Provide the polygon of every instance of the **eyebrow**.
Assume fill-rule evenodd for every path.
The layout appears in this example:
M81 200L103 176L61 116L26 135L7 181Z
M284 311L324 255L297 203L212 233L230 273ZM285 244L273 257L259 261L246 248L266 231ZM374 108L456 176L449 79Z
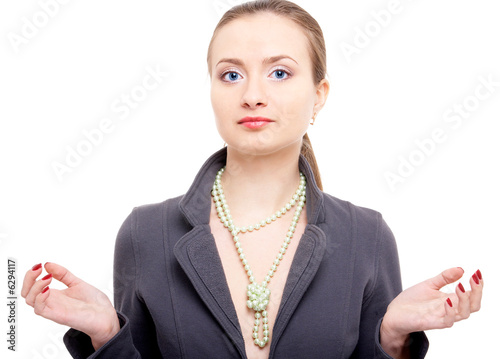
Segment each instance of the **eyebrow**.
M298 64L292 57L285 55L276 55L278 56L267 57L261 62L264 64L270 64L286 58L291 60ZM239 59L235 58L222 58L216 65L216 66L223 62L231 63L239 66L243 65L243 61Z

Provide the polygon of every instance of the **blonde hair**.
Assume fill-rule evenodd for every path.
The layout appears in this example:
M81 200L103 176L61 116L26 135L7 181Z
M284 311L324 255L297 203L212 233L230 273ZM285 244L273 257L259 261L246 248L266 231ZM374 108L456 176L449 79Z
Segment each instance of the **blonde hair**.
M286 0L258 0L241 4L233 7L224 14L215 28L213 35L208 48L207 59L210 74L211 76L210 60L212 45L215 38L219 30L231 21L250 15L266 12L281 16L293 21L302 28L309 44L309 51L312 62L312 71L314 83L317 85L326 77L326 48L322 30L316 20L306 11L298 5ZM316 183L321 190L323 189L318 166L309 137L306 133L303 137L301 150L301 154L305 156L312 169Z

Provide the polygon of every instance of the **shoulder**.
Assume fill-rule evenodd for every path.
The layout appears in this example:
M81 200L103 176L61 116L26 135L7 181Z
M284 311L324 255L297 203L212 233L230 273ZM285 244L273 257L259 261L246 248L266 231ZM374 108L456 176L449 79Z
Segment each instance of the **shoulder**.
M119 231L119 237L129 236L135 239L143 237L147 233L150 237L161 233L163 229L164 225L167 220L177 222L182 220L182 216L179 210L179 203L183 196L179 196L164 200L160 202L150 203L134 206L123 222Z
M324 214L323 219L326 224L332 224L338 226L348 226L353 230L360 232L373 232L381 229L380 227L385 224L382 215L379 211L369 208L357 205L323 192L323 204Z
M152 258L159 258L158 254L163 252L165 239L171 237L169 234L173 232L176 234L185 232L188 227L180 212L178 204L182 197L182 195L159 202L140 205L134 207L124 221L119 230L116 241L115 248L115 253L133 253L139 268L141 263L153 263Z
M167 214L167 213L171 215L177 213L181 214L178 208L179 203L183 196L184 195L179 196L167 199L160 202L150 203L140 205L133 207L132 211L127 219L130 220L143 222L146 221L153 225L155 220Z
M367 292L372 292L376 284L381 282L386 283L393 281L396 289L400 290L399 260L395 237L379 211L369 208L353 204L348 201L342 200L325 193L323 199L324 215L324 222L320 224L327 238L327 245L331 253L339 253L331 258L342 261L346 264L354 263L356 275L360 282L365 283L371 289Z
M376 265L377 258L382 257L393 260L397 257L397 245L393 233L379 211L369 208L353 204L349 202L325 193L323 199L323 206L324 210L323 223L319 224L325 233L327 238L327 244L336 248L347 248L359 258L363 258L362 263Z
M176 207L184 195L171 198L159 202L143 204L135 207L132 209L138 214L144 215L151 214L160 213L167 208L172 206Z

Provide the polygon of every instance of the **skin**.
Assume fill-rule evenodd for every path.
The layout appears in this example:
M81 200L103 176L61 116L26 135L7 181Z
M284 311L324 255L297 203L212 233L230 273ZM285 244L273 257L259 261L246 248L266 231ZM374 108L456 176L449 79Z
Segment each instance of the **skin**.
M290 20L270 14L262 14L239 19L224 26L213 41L210 67L211 79L211 100L217 128L227 147L226 169L221 180L229 207L236 223L244 225L258 222L281 207L288 201L297 188L299 181L298 160L303 137L315 112L319 112L328 97L329 84L326 79L318 84L314 83L307 39L300 28ZM269 358L270 344L262 348L254 345L252 337L254 312L246 307L246 289L248 278L235 251L233 240L227 229L221 226L213 205L210 223L245 342L246 355L250 358ZM265 277L282 243L293 216L293 210L269 226L240 236L244 247L245 254L258 281ZM302 213L290 246L268 286L271 291L271 302L266 308L271 329L276 318L287 276L300 238L307 224L307 216L305 208ZM237 122L245 116L261 116L273 120L270 124L258 129L248 129ZM272 329L269 336L272 341Z
M314 113L318 113L325 103L330 86L326 79L315 85L312 76L312 63L309 55L307 40L300 28L291 21L271 14L246 17L229 23L220 30L213 43L210 66L211 78L211 100L217 128L222 138L227 144L227 167L222 180L229 199L232 213L246 223L246 218L256 221L279 208L287 201L298 185L298 160L303 136L307 130ZM237 122L245 116L262 116L274 121L261 129L248 129ZM277 56L287 57L270 63L265 60ZM231 73L237 80L230 80ZM249 215L255 209L255 216Z
M44 267L47 273L52 274L52 277L45 280L41 279L37 280L41 273L43 267L36 270L28 270L24 278L21 296L25 299L27 304L33 307L36 314L60 324L72 327L89 335L96 350L102 346L118 332L120 327L116 312L109 299L103 292L73 275L69 270L55 263L45 263ZM42 294L43 289L51 283L53 279L57 280L69 287L63 290L50 289Z
M312 116L320 111L328 97L329 85L327 80L314 84L306 37L299 27L289 20L270 14L261 14L234 20L221 29L213 43L210 66L211 80L211 97L217 128L228 148L227 165L221 181L236 225L254 223L281 208L298 186L298 160L302 138L308 127ZM455 322L465 319L480 308L484 281L480 278L470 279L471 290L463 292L458 286L454 295L442 293L441 288L460 279L463 274L462 268L451 268L434 277L405 290L390 303L381 326L381 344L385 351L394 358L409 358L406 343L410 332L451 327ZM45 263L45 270L53 276L47 279L38 279L43 268L26 272L21 293L36 314L61 324L83 331L89 335L96 350L118 333L119 323L115 310L106 295L56 263ZM270 344L260 349L249 341L248 317L254 314L245 305L245 293L240 287L248 281L234 251L230 234L220 224L212 208L210 223L242 329L248 356L254 358L268 358ZM263 278L278 249L291 218L289 213L270 227L250 233L251 240L244 242L245 252L256 278ZM286 278L298 241L307 223L304 208L291 245L270 284L273 295L269 308L271 328L274 321ZM274 121L260 129L249 129L237 123L243 116L265 116ZM63 290L50 289L42 293L54 278L69 287ZM287 56L269 63L263 60L282 55ZM445 301L449 298L452 303L452 308ZM289 71L290 77L279 71Z

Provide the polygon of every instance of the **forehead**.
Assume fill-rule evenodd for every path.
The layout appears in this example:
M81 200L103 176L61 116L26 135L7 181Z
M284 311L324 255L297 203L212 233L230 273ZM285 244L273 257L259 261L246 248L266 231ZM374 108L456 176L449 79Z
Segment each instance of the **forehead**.
M308 40L301 27L291 20L284 17L275 15L270 13L261 13L263 14L250 15L234 20L224 26L219 30L213 43L211 57L213 65L217 64L220 58L240 58L245 62L249 62L253 60L260 61L264 58L277 55L287 55L293 58L300 64L309 63Z

